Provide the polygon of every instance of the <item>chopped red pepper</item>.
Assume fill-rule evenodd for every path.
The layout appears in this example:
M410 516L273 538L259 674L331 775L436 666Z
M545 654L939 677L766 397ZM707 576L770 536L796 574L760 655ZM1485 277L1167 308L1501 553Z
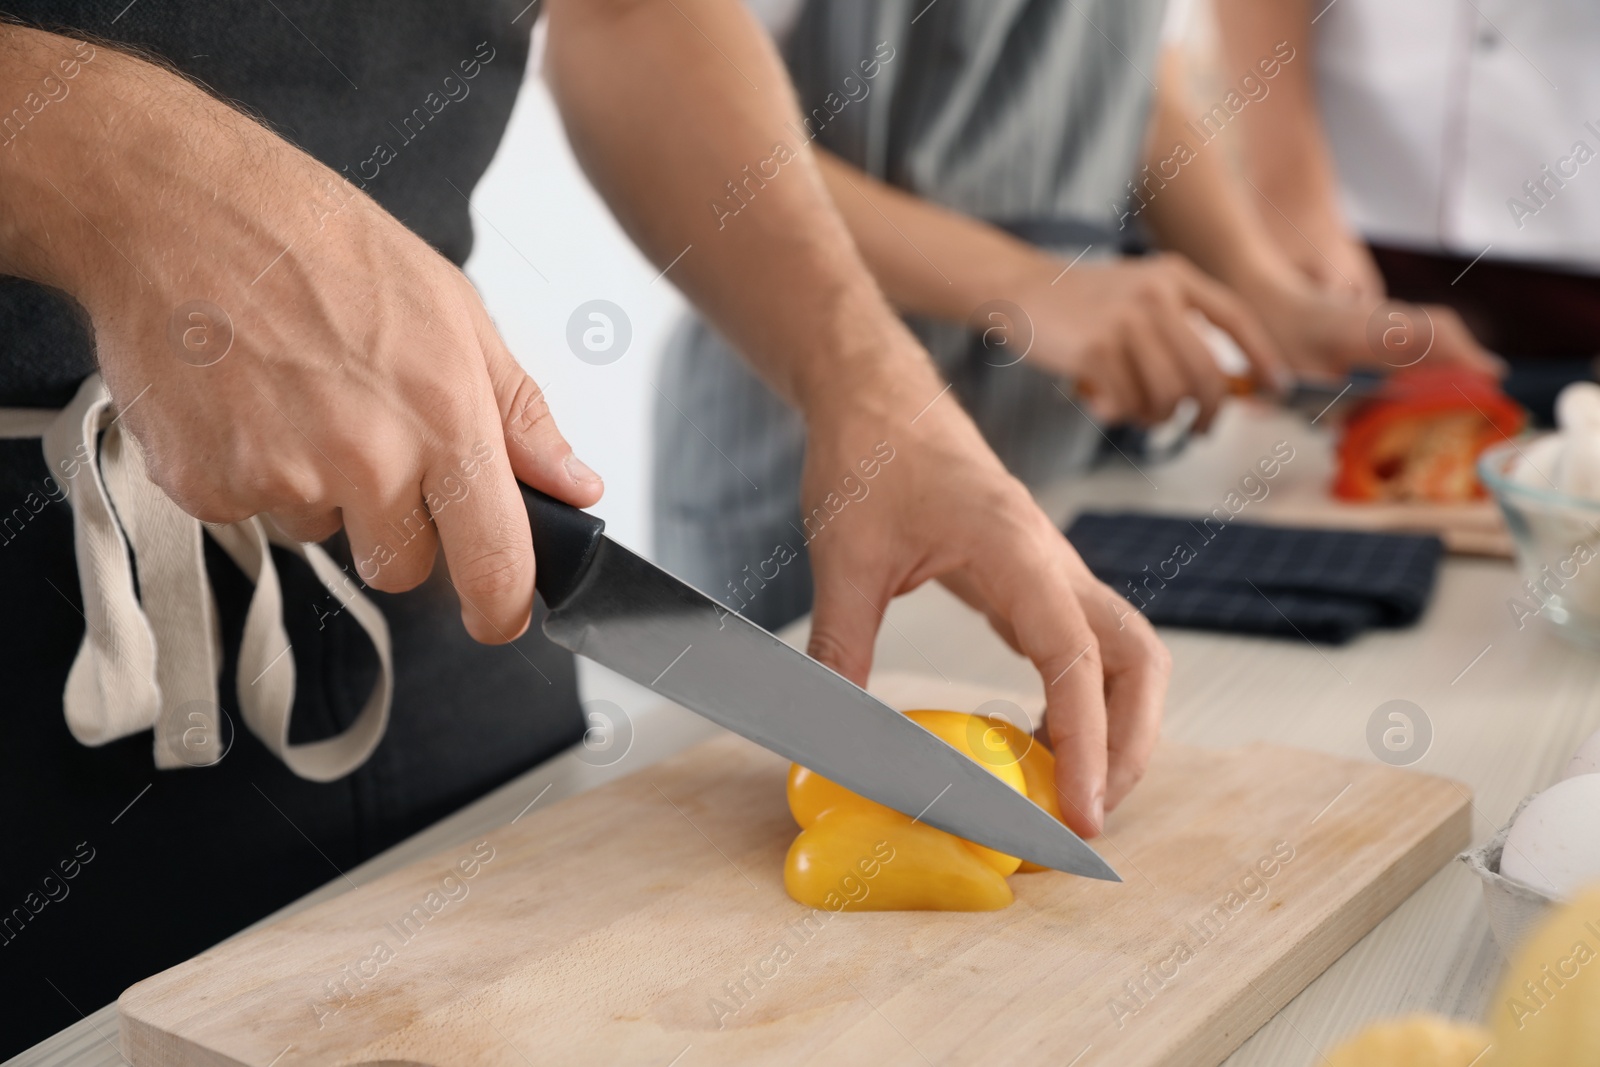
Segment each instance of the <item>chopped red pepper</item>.
M1452 368L1415 367L1391 376L1377 395L1366 401L1348 420L1338 450L1339 467L1333 487L1334 495L1345 500L1459 502L1484 497L1485 493L1474 472L1477 458L1485 449L1520 432L1525 422L1525 412L1502 392L1493 376Z

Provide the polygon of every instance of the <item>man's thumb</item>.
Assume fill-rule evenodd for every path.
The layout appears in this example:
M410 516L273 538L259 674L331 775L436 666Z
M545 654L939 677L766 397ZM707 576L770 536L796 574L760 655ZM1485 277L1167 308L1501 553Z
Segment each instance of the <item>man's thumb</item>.
M479 335L500 414L511 467L518 480L576 506L583 507L596 503L604 489L600 477L578 458L556 424L541 386L525 372L500 340L491 323L479 326Z

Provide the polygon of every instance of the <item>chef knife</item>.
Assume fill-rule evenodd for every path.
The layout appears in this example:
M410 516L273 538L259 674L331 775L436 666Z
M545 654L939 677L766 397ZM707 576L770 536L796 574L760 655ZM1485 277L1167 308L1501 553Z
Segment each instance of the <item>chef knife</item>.
M553 642L625 676L727 728L862 795L947 832L1049 868L1119 882L1116 872L1066 826L967 756L826 667L682 581L603 535L604 521L523 486L536 555L536 585L549 610L542 629Z
M1377 395L1384 387L1385 373L1378 369L1355 369L1345 377L1310 377L1291 374L1285 388L1278 395L1267 391L1257 382L1254 368L1233 337L1193 308L1188 314L1189 323L1206 345L1225 377L1231 394L1237 396L1263 395L1274 398L1285 407L1316 421L1340 399L1360 400Z
M1338 400L1357 401L1378 395L1384 387L1386 377L1376 372L1359 370L1351 372L1346 378L1325 380L1309 378L1295 378L1281 402L1284 406L1305 416L1315 422L1325 415Z

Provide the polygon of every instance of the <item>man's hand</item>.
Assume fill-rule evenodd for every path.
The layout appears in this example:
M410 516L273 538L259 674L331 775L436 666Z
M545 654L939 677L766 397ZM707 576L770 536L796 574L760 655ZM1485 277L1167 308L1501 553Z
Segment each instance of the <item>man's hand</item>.
M535 563L516 478L581 507L599 499L601 481L577 460L550 417L542 393L505 348L466 277L365 195L304 153L166 71L102 48L75 78L70 95L35 119L0 157L0 270L63 288L86 308L93 322L101 371L127 426L144 448L152 479L186 511L205 521L229 522L267 513L302 540L320 540L345 526L360 578L382 591L408 590L426 578L442 542L469 632L484 642L510 641L528 625ZM75 42L8 26L0 32L0 84L9 98L52 71Z
M1011 299L1027 313L1033 327L1033 343L1027 360L1039 369L1072 378L1100 421L1156 424L1170 417L1181 397L1193 397L1201 404L1196 429L1207 429L1231 385L1189 319L1196 311L1233 336L1251 362L1256 380L1271 388L1286 375L1274 341L1247 307L1226 287L1201 272L1180 255L1166 254L1155 257L1082 265L1062 273L1067 264L1048 257L1015 288Z
M1093 575L1019 482L1006 472L952 396L938 396L942 386L931 373L912 382L881 382L871 388L841 390L841 401L810 421L803 496L816 589L809 653L860 685L866 683L877 631L891 599L935 577L988 618L995 631L1038 668L1046 694L1046 724L1056 756L1059 805L1070 827L1086 837L1100 833L1105 813L1115 808L1141 778L1158 737L1171 659L1148 621ZM868 494L829 517L828 497L846 497L862 480L862 462L881 459L887 447L893 455L871 482Z
M1237 338L1261 384L1272 389L1284 373L1272 340L1242 301L1179 254L1076 264L1039 250L985 224L885 184L835 156L819 153L824 178L866 259L891 299L906 311L968 325L978 332L1009 325L1004 312L987 309L995 300L1015 304L1028 316L1022 332L1032 334L1026 359L1041 371L1072 379L1101 421L1153 424L1168 419L1181 397L1192 396L1202 404L1197 426L1206 428L1230 385L1190 320L1196 312ZM973 319L974 308L998 321Z
M1329 296L1370 306L1386 296L1386 288L1382 274L1365 242L1344 223L1332 194L1320 199L1308 196L1294 197L1284 194L1270 201L1263 194L1255 194L1256 207L1265 228L1291 265L1308 281Z
M817 507L884 441L897 454L864 501L845 508L810 545L817 585L813 653L858 683L865 680L883 608L893 596L939 576L987 614L1042 669L1058 751L1062 809L1085 834L1097 831L1096 797L1113 804L1134 784L1154 741L1165 691L1168 656L1141 618L1116 618L1127 606L1098 584L948 396L928 357L891 312L826 193L790 89L775 50L739 0L677 0L671 5L612 0L551 0L546 70L578 157L631 234L779 393L804 414L808 431L803 507ZM768 175L734 218L717 205L733 182L758 172ZM783 160L775 178L765 160Z
M1316 285L1287 270L1264 270L1241 282L1241 294L1264 325L1290 365L1301 375L1316 377L1342 376L1356 369L1390 372L1419 364L1456 366L1499 376L1506 372L1505 362L1480 346L1457 314L1450 307L1351 298L1342 293Z

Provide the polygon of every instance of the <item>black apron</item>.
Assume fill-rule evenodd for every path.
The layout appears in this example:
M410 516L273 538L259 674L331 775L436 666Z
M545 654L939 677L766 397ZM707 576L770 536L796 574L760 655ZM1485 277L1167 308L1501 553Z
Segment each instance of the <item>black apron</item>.
M39 501L47 471L38 441L0 441L0 581L0 582L0 805L7 854L0 875L0 1058L8 1057L113 999L129 984L205 948L577 741L582 733L572 658L532 629L510 648L489 649L468 639L442 565L424 586L401 595L366 592L385 613L394 645L395 691L388 733L366 765L340 781L321 785L295 778L242 727L233 699L235 660L250 585L209 539L206 550L227 652L218 694L233 729L228 754L211 768L156 771L148 732L91 750L68 735L61 692L84 629L67 503ZM533 10L525 2L358 0L337 5L306 0L0 2L0 11L30 25L78 37L137 45L238 103L335 170L354 177L381 142L395 153L365 188L394 215L459 265L473 241L467 205L449 184L470 192L493 156L524 75ZM371 686L377 663L366 637L297 560L276 552L298 674L293 741L330 735L350 725ZM94 367L91 333L67 297L19 279L0 277L0 406L61 406ZM403 121L465 61L477 62L469 92L422 129ZM350 562L341 537L325 546L342 565Z

